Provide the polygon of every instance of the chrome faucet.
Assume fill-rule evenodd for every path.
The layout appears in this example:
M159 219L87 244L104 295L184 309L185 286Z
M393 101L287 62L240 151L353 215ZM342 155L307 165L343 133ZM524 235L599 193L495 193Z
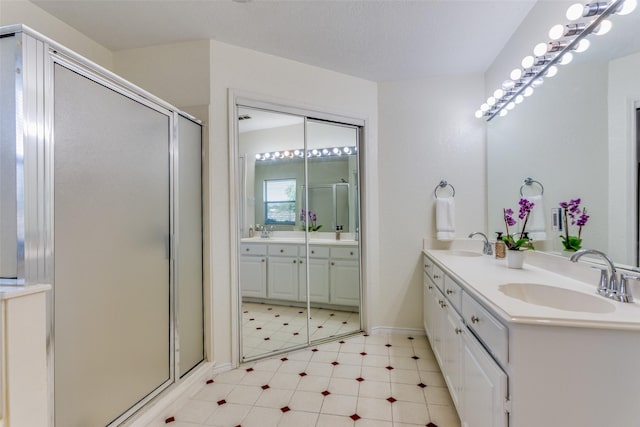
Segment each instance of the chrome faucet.
M484 240L483 250L483 254L488 255L493 255L493 252L492 247L487 237L484 233L480 232L474 232L470 234L469 234L468 238L471 238L476 235L481 235Z
M612 260L604 253L600 251L592 249L583 249L576 252L571 256L570 261L577 262L583 255L595 255L600 257L605 260L607 269L601 269L602 272L597 292L599 294L621 302L632 302L633 298L628 285L628 280L637 278L631 275L623 274L619 282L616 268Z

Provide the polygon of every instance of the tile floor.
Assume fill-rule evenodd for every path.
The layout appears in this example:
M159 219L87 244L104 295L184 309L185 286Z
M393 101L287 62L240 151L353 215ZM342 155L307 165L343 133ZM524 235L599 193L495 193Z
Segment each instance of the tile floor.
M417 426L440 427L460 427L460 423L434 356L425 336L413 337L403 335L361 335L242 365L237 369L222 373L207 380L174 415L162 421L170 427L201 427L205 426L238 427L404 427Z
M243 348L243 355L245 359L250 359L256 356L279 351L287 348L301 345L307 343L307 323L306 308L263 303L243 302L242 306ZM360 331L360 318L358 312L333 310L320 308L311 308L310 337L312 341L325 339L329 337L343 335Z

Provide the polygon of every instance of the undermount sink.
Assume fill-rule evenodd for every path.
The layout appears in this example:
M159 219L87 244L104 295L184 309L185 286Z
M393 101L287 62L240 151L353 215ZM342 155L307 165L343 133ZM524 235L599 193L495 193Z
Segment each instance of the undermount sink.
M558 287L540 284L530 283L507 283L499 286L499 291L508 296L522 301L531 304L569 311L597 313L608 313L615 311L615 305L600 296L593 294L593 295Z
M446 252L448 253L447 254L452 256L467 257L479 257L483 255L481 253L464 250L450 250Z

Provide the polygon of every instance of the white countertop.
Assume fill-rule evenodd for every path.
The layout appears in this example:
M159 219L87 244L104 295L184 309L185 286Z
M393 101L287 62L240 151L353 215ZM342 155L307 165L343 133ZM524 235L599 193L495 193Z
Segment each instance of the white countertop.
M621 303L595 294L596 283L587 283L538 267L525 263L523 269L509 269L505 259L495 259L489 256L471 257L458 256L448 250L424 249L425 253L431 256L444 271L466 287L467 291L508 323L516 323L614 329L640 330L640 304L635 301L631 303ZM615 309L607 313L598 313L564 310L528 303L506 295L499 290L499 286L508 283L533 283L558 287L596 296L612 304ZM636 294L636 299L640 299L640 295Z
M250 238L242 238L240 243L251 243L274 244L305 244L305 240L304 237L278 237L262 238L258 236ZM357 246L359 242L354 240L350 240L344 239L338 240L327 238L312 238L308 241L310 245L319 245L342 246Z
M45 292L51 289L50 285L39 284L41 285L25 285L27 286L19 285L14 286L6 285L0 286L0 300L3 300L20 297L32 294L41 292Z

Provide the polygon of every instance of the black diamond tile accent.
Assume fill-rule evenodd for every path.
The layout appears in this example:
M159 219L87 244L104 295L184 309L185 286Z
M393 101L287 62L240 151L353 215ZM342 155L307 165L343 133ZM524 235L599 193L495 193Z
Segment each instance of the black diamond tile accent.
M270 388L271 387L267 384L266 384L262 386L261 385L262 390L266 390Z
M392 370L395 369L391 366L387 366L386 369L388 370Z
M342 324L347 324L348 322L347 321L343 321Z
M254 369L252 368L248 368L247 367L246 372L253 372Z
M360 355L365 356L368 354L365 352L361 352Z
M362 335L365 337L366 337L370 336L367 334Z
M329 314L330 318L332 316L335 316L335 313L333 313Z
M425 426L427 427L438 427L437 425L431 422L430 423Z
M249 321L253 321L256 319L254 318L250 318Z
M303 311L299 311L298 314L303 314Z
M276 314L275 316L276 318L281 316L279 315L281 314Z
M274 308L270 307L266 309L269 310L269 311L273 309Z
M326 391L321 392L322 395L326 397L327 396L331 394L328 390L324 390Z
M416 355L412 356L412 359L416 360L421 359L417 356Z
M408 338L409 340L413 340L415 338L410 336Z
M388 397L390 398L385 399L391 403L393 403L397 401L398 400L392 397Z
M210 379L206 381L206 384L210 384L214 383L214 380L212 379Z
M283 413L285 413L291 410L288 406L283 406L285 407L280 408Z
M262 327L256 327L256 330L262 330Z
M284 362L288 360L288 358L284 357L280 359L283 363Z
M354 421L356 421L360 419L361 417L356 413L350 416L350 418Z
M283 323L284 326L288 326L290 324L288 323Z
M247 311L243 311L244 314L247 314L249 312Z
M324 326L320 325L316 328L320 329L323 328L323 327Z
M423 383L419 383L418 385L417 383L418 387L423 388L427 387L428 386Z
M223 405L227 403L226 400L223 399L219 401L216 403L220 406Z
M302 372L298 374L302 377L307 376L306 372Z
M392 347L392 345L391 344L387 344L384 346L388 347Z
M335 361L330 363L335 366L339 365L339 362Z
M270 340L270 337L265 337L264 340L266 341Z
M165 424L171 423L175 421L175 417L172 416L165 419Z
M315 348L310 351L314 352L317 352L318 350L319 349Z
M356 381L360 382L365 381L365 379L361 377L357 377L359 378L356 378Z
M293 335L296 336L300 334L298 332L294 332Z
M344 341L339 341L339 344L343 344L346 342Z

